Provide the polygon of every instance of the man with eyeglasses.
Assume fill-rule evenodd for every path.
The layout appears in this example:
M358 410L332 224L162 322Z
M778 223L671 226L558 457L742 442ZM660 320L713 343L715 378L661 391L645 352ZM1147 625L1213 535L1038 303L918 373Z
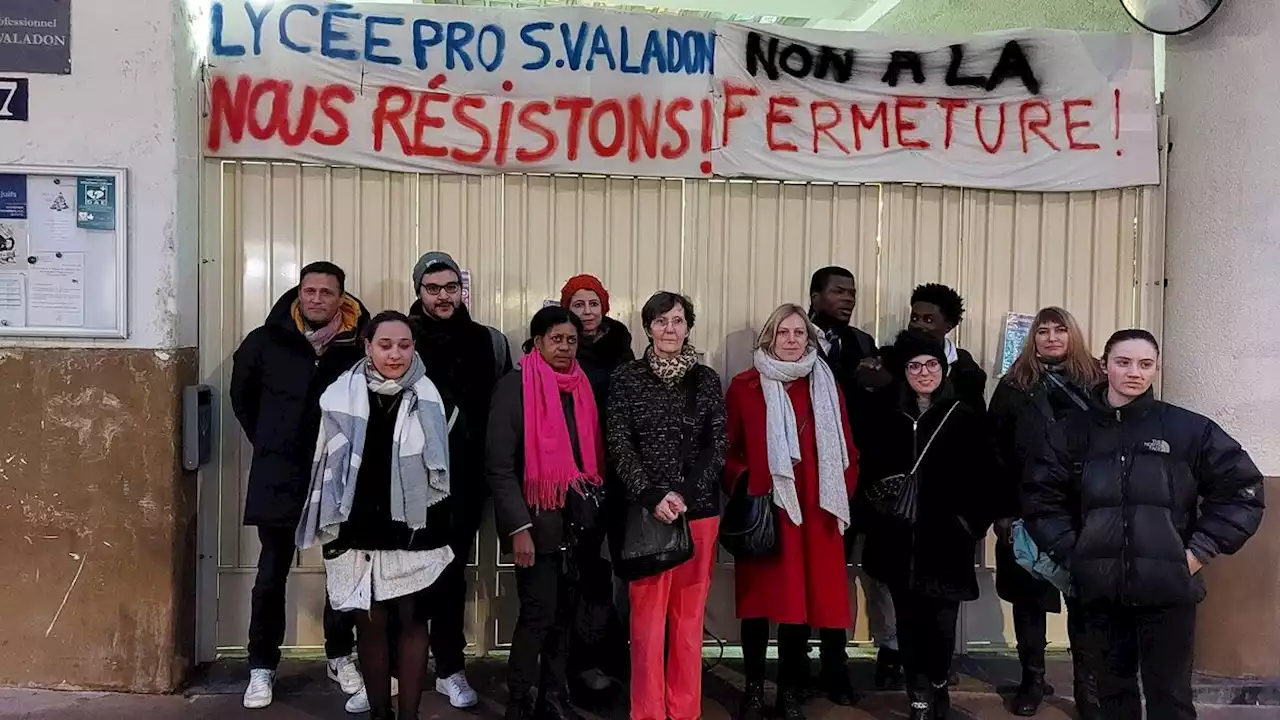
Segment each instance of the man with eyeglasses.
M437 582L439 603L433 610L430 636L431 652L435 659L437 693L446 695L454 708L472 708L479 702L463 671L466 641L463 631L466 596L465 570L479 526L485 497L484 456L490 399L497 380L513 368L507 339L499 331L474 321L462 301L462 271L451 256L438 250L423 255L415 265L412 276L417 297L408 314L415 324L416 348L425 365L428 378L460 408L467 451L465 457L452 459L451 500L454 504L451 546L456 558Z

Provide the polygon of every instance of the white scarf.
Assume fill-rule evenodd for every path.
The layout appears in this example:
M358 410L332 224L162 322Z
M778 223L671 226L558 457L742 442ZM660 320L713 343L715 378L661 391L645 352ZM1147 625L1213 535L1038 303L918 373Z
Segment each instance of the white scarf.
M766 408L766 433L769 466L773 483L774 503L785 511L795 525L803 524L795 480L794 464L801 460L801 451L794 408L788 396L784 384L806 377L810 378L809 385L816 439L819 488L819 506L837 518L841 534L848 528L850 520L849 500L844 473L849 465L849 449L846 445L837 386L832 372L816 351L811 350L798 362L783 362L759 349L754 353L754 366L759 371Z

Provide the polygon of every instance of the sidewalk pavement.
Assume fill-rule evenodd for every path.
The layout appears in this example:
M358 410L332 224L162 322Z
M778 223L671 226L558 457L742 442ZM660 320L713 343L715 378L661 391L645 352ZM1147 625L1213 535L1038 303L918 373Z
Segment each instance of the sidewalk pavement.
M345 697L325 676L321 661L289 661L282 665L276 689L276 702L266 710L248 711L240 706L246 670L242 662L220 662L200 672L189 689L182 695L154 696L14 689L0 689L0 719L79 720L114 718L137 720L343 720L367 717L347 714L343 708ZM962 668L966 673L953 695L956 720L994 720L1014 717L1006 711L1007 660L966 660ZM482 697L480 707L470 711L455 710L429 687L423 698L422 717L437 720L499 720L506 694L502 681L504 666L499 660L474 661L467 672ZM856 708L839 708L820 698L805 709L809 720L899 720L904 717L905 697L899 692L870 693ZM737 664L727 660L712 667L705 677L703 715L706 720L732 720L743 679ZM1280 720L1280 706L1254 707L1238 706L1202 706L1200 716L1203 720ZM626 720L626 696L620 687L600 704L583 710L584 720ZM1044 720L1062 720L1075 717L1069 698L1057 696L1050 698L1038 716ZM1058 689L1070 695L1069 663L1051 662L1050 678ZM870 678L870 665L857 661L852 665L856 685L864 688Z

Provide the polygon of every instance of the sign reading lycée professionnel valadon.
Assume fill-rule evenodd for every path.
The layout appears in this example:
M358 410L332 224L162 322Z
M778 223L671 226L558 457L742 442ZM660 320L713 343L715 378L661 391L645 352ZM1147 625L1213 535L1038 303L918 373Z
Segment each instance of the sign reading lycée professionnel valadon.
M327 4L314 1L283 3L214 2L211 9L210 80L205 149L213 156L334 163L410 172L568 172L681 177L738 176L841 182L910 182L1022 190L1086 190L1158 183L1152 42L1149 36L1018 30L956 38L899 37L874 33L820 31L580 8L499 9L391 4Z
M0 71L49 74L71 74L71 0L0 0Z

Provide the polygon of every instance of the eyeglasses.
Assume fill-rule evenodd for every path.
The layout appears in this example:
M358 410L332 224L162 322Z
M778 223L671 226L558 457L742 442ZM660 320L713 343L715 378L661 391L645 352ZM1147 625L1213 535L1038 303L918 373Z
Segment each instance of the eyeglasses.
M422 285L422 289L429 295L434 296L438 296L443 292L450 295L457 294L461 289L461 284L458 282L451 282L444 285L430 284L426 284Z
M906 368L909 373L916 374L921 374L927 372L935 372L939 370L941 366L940 362L935 359L931 359L924 362L911 362L907 363Z

